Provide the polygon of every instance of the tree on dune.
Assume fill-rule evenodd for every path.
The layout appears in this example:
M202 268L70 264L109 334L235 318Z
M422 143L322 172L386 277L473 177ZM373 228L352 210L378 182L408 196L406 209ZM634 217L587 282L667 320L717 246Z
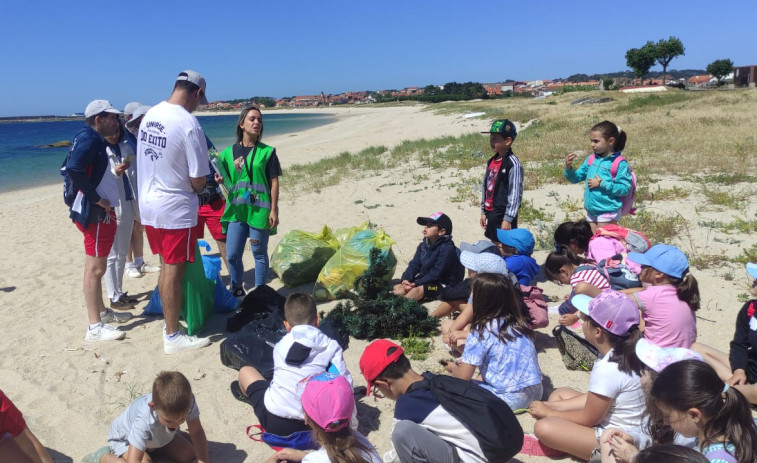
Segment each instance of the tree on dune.
M640 48L633 48L628 50L625 55L627 66L634 71L635 78L640 80L643 85L643 76L648 73L650 68L655 64L654 45L651 41Z
M718 85L722 85L721 84L722 79L733 71L733 62L729 59L718 59L709 64L706 69L707 72L718 79Z
M685 54L685 49L681 40L673 36L672 36L667 39L661 39L655 44L648 43L646 46L651 46L654 53L655 60L663 67L663 85L665 82L666 71L669 63L675 58Z

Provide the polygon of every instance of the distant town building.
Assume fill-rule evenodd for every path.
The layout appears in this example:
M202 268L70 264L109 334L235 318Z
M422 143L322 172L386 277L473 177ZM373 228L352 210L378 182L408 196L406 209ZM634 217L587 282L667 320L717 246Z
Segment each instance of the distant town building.
M757 66L752 65L750 66L743 66L734 68L733 79L733 83L735 87L744 87L748 86L754 88L757 84Z

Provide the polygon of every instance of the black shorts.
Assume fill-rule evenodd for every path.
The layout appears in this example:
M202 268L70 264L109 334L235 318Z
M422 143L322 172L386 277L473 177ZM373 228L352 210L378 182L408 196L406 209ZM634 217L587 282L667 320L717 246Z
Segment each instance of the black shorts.
M302 420L292 419L280 417L268 411L264 402L265 393L270 385L269 381L259 380L249 385L245 393L253 407L255 414L259 421L260 425L264 428L266 432L281 436L288 436L295 432L306 431L310 429Z
M487 223L485 231L485 237L495 242L499 242L497 235L497 229L499 229L503 220L504 220L504 215L500 213L496 213L493 211L486 211L485 214L487 219ZM517 216L511 223L511 228L513 229L517 228Z
M470 296L471 290L471 278L467 278L455 285L444 287L440 293L438 298L442 301L446 302L464 300L467 302Z
M424 300L436 300L441 292L444 288L444 286L437 282L427 283L422 285L424 292Z

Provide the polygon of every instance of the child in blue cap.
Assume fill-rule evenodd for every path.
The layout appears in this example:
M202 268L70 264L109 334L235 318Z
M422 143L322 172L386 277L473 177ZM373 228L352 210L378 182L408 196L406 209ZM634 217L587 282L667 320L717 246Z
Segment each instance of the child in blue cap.
M521 201L523 189L523 168L517 157L513 154L511 146L517 135L515 125L507 119L494 120L489 131L480 133L488 133L490 137L490 147L496 152L487 162L483 183L480 224L485 231L485 236L491 240L496 241L496 230L501 229L508 230L517 228L517 217Z
M689 348L695 342L697 337L695 312L700 308L700 298L697 281L689 270L689 263L685 254L675 246L663 244L653 245L646 253L629 253L627 258L641 265L640 280L648 286L633 294L633 297L640 309L645 323L644 337L660 347L680 347Z
M525 229L514 229L510 230L496 229L497 246L498 250L505 260L508 270L517 276L518 282L522 285L531 285L532 281L539 271L539 266L533 257L531 257L535 246L535 241L531 232Z

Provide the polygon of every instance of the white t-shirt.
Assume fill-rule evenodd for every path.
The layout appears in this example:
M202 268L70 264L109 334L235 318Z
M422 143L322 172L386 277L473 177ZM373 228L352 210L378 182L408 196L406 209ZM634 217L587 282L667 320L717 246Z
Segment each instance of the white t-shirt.
M362 456L365 462L370 463L382 463L381 459L373 446L363 435L358 432L353 430L352 433L360 442L362 444L370 449L370 453L366 453L362 452ZM325 448L321 448L314 452L310 452L302 459L302 463L331 463Z
M645 398L639 375L620 372L618 363L608 361L612 354L612 350L601 359L595 362L591 373L588 391L596 394L614 399L606 415L599 425L601 428L615 427L627 431L635 431L642 427L645 404Z
M201 178L209 174L209 163L206 139L203 131L197 119L181 106L163 101L148 111L140 125L137 137L137 173L141 222L152 227L166 229L181 229L193 227L197 224L198 197L191 185L190 178Z

